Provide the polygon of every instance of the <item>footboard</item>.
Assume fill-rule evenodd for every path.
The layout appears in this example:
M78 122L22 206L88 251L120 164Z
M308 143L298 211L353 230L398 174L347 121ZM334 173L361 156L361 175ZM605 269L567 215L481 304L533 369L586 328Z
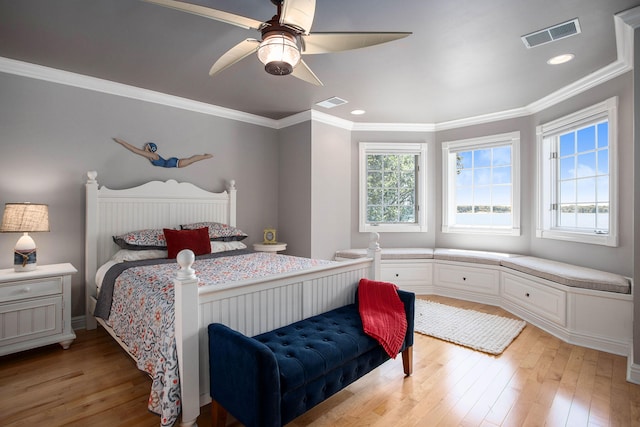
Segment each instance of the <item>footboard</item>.
M256 335L353 302L356 288L361 277L375 277L375 252L370 258L321 266L300 272L283 274L270 279L250 280L227 287L221 286L211 289L207 287L198 288L196 279L189 270L194 260L190 251L184 251L177 257L182 271L175 280L176 294L176 337L180 367L182 403L182 425L192 425L199 414L199 407L209 402L208 345L207 325L211 323L221 323L248 336Z

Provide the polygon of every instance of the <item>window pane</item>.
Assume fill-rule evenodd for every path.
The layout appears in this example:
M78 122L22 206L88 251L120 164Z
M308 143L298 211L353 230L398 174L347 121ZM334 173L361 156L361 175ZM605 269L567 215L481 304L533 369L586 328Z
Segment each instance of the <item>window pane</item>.
M511 166L508 167L497 167L493 169L493 177L492 184L511 184Z
M510 165L511 163L511 149L510 145L505 147L497 147L493 149L493 166Z
M484 149L482 150L475 150L473 153L473 158L474 162L473 165L475 168L482 167L491 166L491 149Z
M372 222L381 222L383 217L382 214L383 211L382 206L368 206L367 209L367 221Z
M574 155L570 157L561 159L560 162L560 179L572 179L576 177L575 159Z
M598 148L608 147L608 122L606 122L598 124L597 130L598 144Z
M597 153L597 160L598 164L597 171L598 174L608 174L609 172L609 154L608 149L602 149L604 150L599 150Z
M596 166L595 164L596 160L596 156L595 152L590 152L592 153L582 154L577 156L578 167L577 170L577 178L595 176L596 172Z
M512 197L511 190L511 185L505 185L503 186L498 186L494 187L493 192L493 202L494 206L505 206L509 208L509 213L511 210L512 201L511 198Z
M461 152L457 153L457 157L459 165L460 166L464 169L468 169L472 167L472 152L468 151L464 152Z
M386 222L398 222L399 218L399 214L398 207L396 206L385 206L383 212L383 221Z
M367 196L367 204L370 205L381 205L382 203L382 190L378 189L370 189Z
M585 178L576 180L577 188L577 203L594 203L596 198L595 195L595 178Z
M577 200L576 197L576 181L572 180L568 181L564 181L560 183L560 192L559 203L564 205L565 204L573 203L575 204Z
M575 152L575 134L572 132L560 136L560 156L562 157L576 153Z
M475 168L474 171L473 183L475 186L482 185L487 185L491 183L491 170L488 168L481 168L479 169Z
M367 158L367 166L368 170L382 170L383 166L383 157L385 156L379 155L368 155Z
M462 170L456 177L456 185L461 186L469 186L473 185L473 181L472 170L468 169L466 170Z
M582 152L596 149L595 148L595 126L591 126L586 128L578 130L577 135L578 148L578 152Z
M471 206L473 202L473 191L472 187L456 187L456 206L458 207L457 211L460 212L460 205L466 205Z
M382 178L383 174L380 172L368 172L367 177L367 184L369 188L381 188L382 186Z
M482 205L480 206L485 206L489 207L491 204L491 187L487 186L476 186L474 189L474 203L476 207Z
M383 204L388 206L389 205L397 205L398 203L398 191L395 189L391 190L384 190L383 197Z
M594 205L578 205L577 222L577 227L580 228L595 229L596 225L596 214Z
M597 203L609 202L609 176L602 176L597 178Z

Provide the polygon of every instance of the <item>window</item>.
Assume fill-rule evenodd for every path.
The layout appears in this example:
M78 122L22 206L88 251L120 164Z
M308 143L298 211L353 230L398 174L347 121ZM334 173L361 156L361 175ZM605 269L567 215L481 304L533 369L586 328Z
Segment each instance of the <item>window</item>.
M613 97L606 101L558 120L538 126L538 205L537 237L556 239L612 246L617 246L617 223L616 219L617 181L616 143L617 125L617 98Z
M425 212L425 169L427 153L427 143L366 143L359 144L359 161L360 169L359 186L360 194L359 217L359 232L415 232L426 231Z
M519 170L519 132L443 143L443 219L442 232L482 233L520 235Z

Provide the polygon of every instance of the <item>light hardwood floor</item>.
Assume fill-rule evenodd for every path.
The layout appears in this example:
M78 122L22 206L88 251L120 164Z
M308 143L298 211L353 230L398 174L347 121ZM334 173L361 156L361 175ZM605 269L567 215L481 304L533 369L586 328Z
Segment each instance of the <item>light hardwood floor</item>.
M493 426L640 426L640 386L625 382L626 358L567 344L528 324L518 338L498 358L419 334L415 335L413 376L404 378L400 357L388 362L292 422L289 426ZM127 355L100 327L97 331L76 331L79 339L65 352L57 345L0 357L0 426L159 426L159 418L145 410L151 380L138 370ZM510 314L498 308L474 303L433 296L428 299L448 304L506 316ZM197 423L201 427L210 425L209 407L204 407ZM228 425L240 426L230 418Z

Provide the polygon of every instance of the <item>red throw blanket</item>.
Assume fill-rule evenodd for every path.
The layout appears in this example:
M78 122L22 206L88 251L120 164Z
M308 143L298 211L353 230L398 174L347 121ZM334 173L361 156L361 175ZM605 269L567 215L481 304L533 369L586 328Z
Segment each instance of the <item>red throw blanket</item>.
M391 283L375 281L364 278L360 280L358 290L359 310L365 333L374 338L379 342L391 358L395 358L404 341L407 329L407 322L404 306L397 293L397 286Z

